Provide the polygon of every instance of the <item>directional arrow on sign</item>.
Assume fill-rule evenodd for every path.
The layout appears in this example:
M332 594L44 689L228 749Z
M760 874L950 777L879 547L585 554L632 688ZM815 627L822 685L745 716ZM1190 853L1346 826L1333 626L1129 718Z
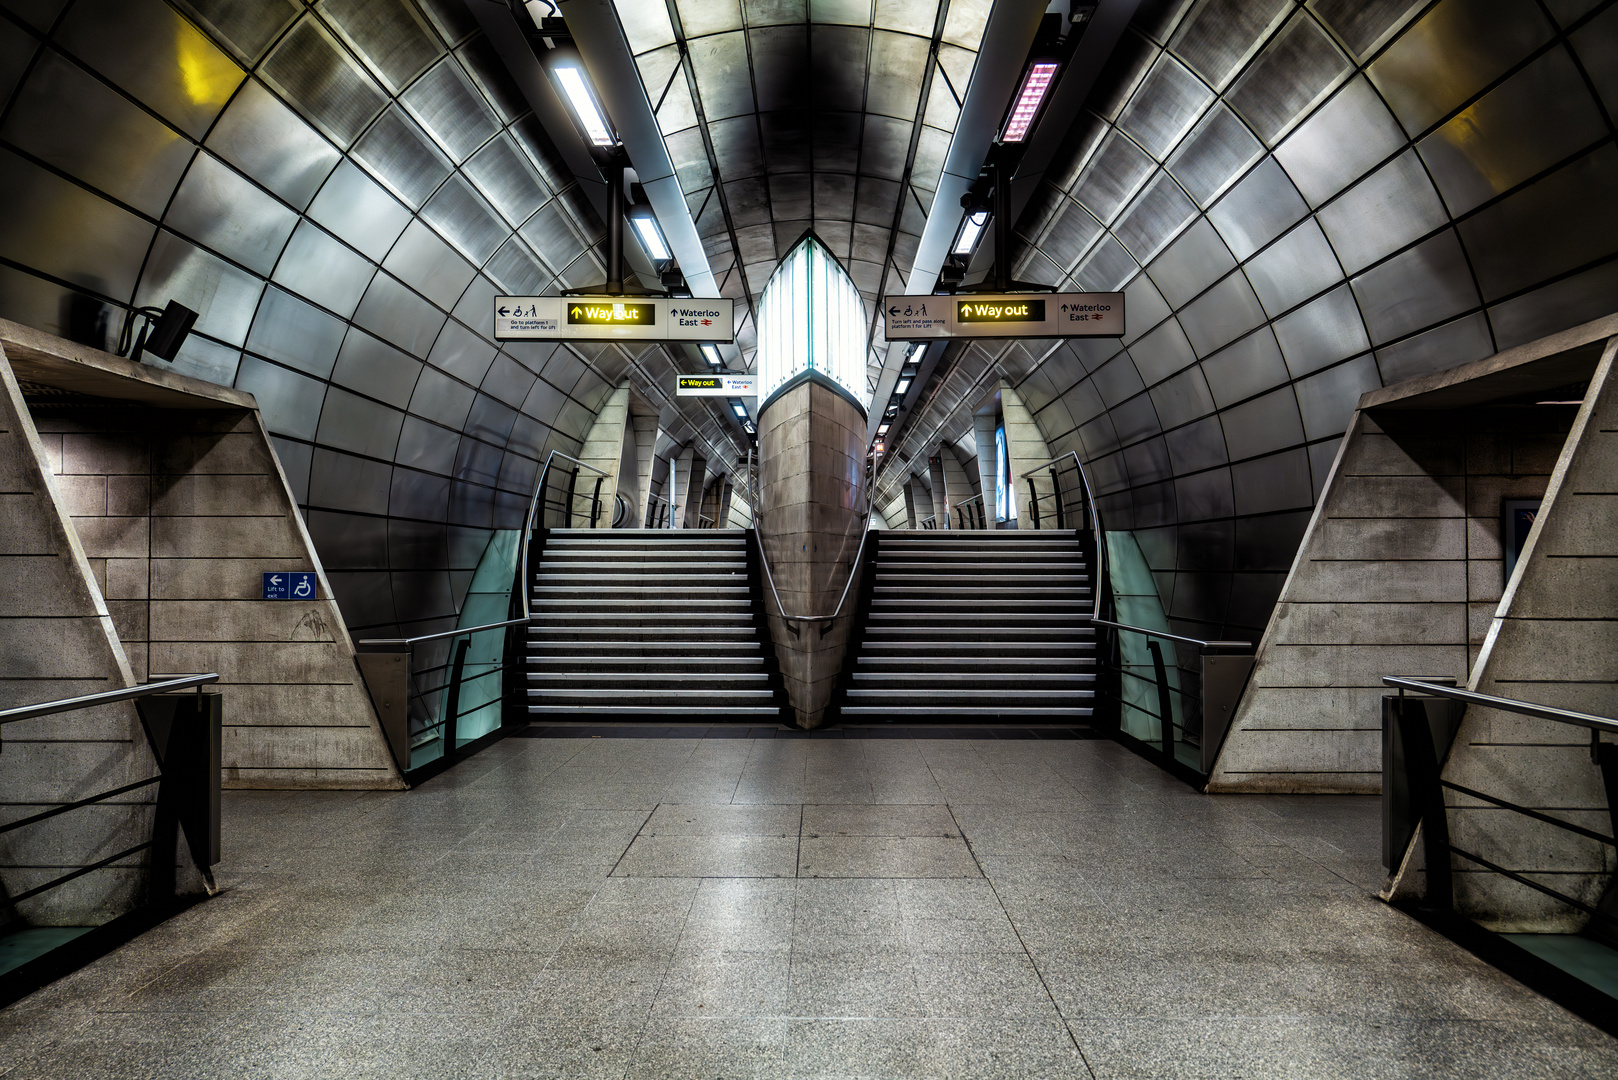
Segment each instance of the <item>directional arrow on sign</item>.
M509 315L509 309L502 306L497 309L497 314L503 317Z
M271 584L278 585L281 583L281 578L277 575L273 575L270 579Z

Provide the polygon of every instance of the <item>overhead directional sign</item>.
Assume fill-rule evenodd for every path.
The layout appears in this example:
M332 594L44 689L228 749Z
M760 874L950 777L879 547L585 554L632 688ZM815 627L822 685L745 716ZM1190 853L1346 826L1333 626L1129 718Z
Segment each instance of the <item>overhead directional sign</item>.
M884 301L885 337L891 341L961 338L1000 338L1119 337L1125 333L1124 295L1119 293L976 294L962 295L888 296Z
M733 343L733 300L724 298L657 298L612 296L568 297L529 297L497 296L493 304L496 340L558 340L603 341L622 340Z
M677 396L748 397L757 397L757 375L718 374L708 375L678 376Z

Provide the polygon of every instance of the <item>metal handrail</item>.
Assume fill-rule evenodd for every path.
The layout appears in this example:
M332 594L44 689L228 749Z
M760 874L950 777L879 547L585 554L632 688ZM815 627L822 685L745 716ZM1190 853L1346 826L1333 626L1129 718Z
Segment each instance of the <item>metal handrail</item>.
M980 492L962 499L953 500L951 506L964 506L975 501L982 502L983 496Z
M1586 728L1594 732L1618 733L1618 720L1566 709L1475 692L1419 680L1385 675L1381 680L1384 685L1398 688L1402 693L1407 690L1453 699L1481 706Z
M1088 621L1096 624L1150 636L1198 646L1204 648L1251 649L1253 644L1248 641L1209 641L1135 626L1102 619L1092 616Z
M216 672L175 677L158 683L148 683L128 688L8 709L0 711L0 723L7 723L149 696L174 690L185 689L216 682L221 678Z
M521 618L471 627L439 632L408 638L372 639L360 639L357 644L376 645L412 646L425 642L449 638L529 623L533 620L531 615Z
M533 492L522 535L517 565L519 574L525 576L528 563L529 547L540 503L541 493L545 491L549 472L555 459L559 457L606 477L609 473L569 455L553 450L547 457ZM532 615L529 590L523 587L520 591L522 604L523 621L532 621ZM568 508L571 517L571 504Z
M831 621L841 616L857 573L852 571L833 614L821 616L791 615L786 613L771 573L768 560L761 540L759 544L760 562L780 613L777 617L790 622L818 622ZM855 570L861 565L864 547L871 532L867 515L867 527L862 535L853 563Z
M1080 478L1084 497L1084 504L1088 509L1096 556L1095 586L1092 590L1092 610L1091 621L1100 622L1102 595L1104 591L1101 584L1107 581L1105 536L1101 525L1100 514L1087 472L1075 451L1071 451L1041 463L1020 475L1024 480L1033 473L1071 458Z

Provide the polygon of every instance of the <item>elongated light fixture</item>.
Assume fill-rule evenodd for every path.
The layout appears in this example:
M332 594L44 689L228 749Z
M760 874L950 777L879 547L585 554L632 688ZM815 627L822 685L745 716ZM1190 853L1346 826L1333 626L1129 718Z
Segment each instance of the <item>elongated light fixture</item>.
M572 64L562 64L554 69L555 77L563 90L575 115L590 141L597 147L611 147L617 145L617 141L580 68Z
M714 367L721 367L724 363L716 345L706 343L698 346L707 363Z
M1025 139L1060 66L1056 61L1039 60L1031 63L1023 79L1014 104L1000 139L1004 143L1020 143Z
M655 217L650 214L637 214L629 218L648 255L655 261L667 261L673 257Z
M963 223L957 240L952 250L952 254L964 256L968 256L972 254L990 216L988 210L978 210L968 215Z

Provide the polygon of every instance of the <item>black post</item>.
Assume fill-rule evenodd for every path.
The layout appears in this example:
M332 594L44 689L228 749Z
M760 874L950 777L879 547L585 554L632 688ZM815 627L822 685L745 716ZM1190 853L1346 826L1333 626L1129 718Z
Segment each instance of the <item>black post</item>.
M1593 749L1602 774L1608 805L1609 817L1613 835L1618 836L1618 744L1599 742L1599 732L1592 730L1592 739L1596 741Z
M219 693L161 694L141 701L138 708L161 773L156 802L150 853L149 903L164 907L175 902L178 844L182 833L193 864L203 873L220 861L220 786L222 697Z
M548 463L541 474L538 496L538 518L536 525L540 528L546 528L546 516L550 509L548 500L549 468Z
M1430 723L1424 704L1405 698L1402 691L1394 706L1395 716L1407 766L1410 801L1422 828L1426 869L1426 907L1446 912L1453 907L1453 889L1447 813Z
M1037 489L1032 476L1025 477L1027 481L1029 509L1034 530L1040 528L1040 518Z
M592 511L590 524L590 528L596 528L596 523L600 514L600 499L601 489L604 477L598 477L596 481L592 498Z
M1154 639L1148 639L1147 645L1152 658L1157 689L1159 711L1161 722L1161 734L1162 748L1165 755L1173 760L1173 741L1172 702L1168 685L1165 665L1159 643Z
M623 295L623 285L624 167L615 163L606 170L608 190L608 260L606 290L607 295Z
M1053 495L1055 503L1055 512L1058 529L1065 529L1065 515L1062 495L1057 468L1053 465L1050 470L1051 477L1053 482Z
M442 707L441 724L441 736L443 740L443 756L447 758L456 752L459 703L465 658L470 644L470 634L459 639L456 646L446 693Z
M1009 262L1010 256L1011 220L1009 182L1008 169L998 163L988 165L993 185L992 198L993 206L992 213L994 228L994 261L993 280L996 291L1004 292L1010 288L1011 275Z
M566 497L564 528L573 528L572 522L574 502L576 491L576 484L580 469L576 466L570 471Z

